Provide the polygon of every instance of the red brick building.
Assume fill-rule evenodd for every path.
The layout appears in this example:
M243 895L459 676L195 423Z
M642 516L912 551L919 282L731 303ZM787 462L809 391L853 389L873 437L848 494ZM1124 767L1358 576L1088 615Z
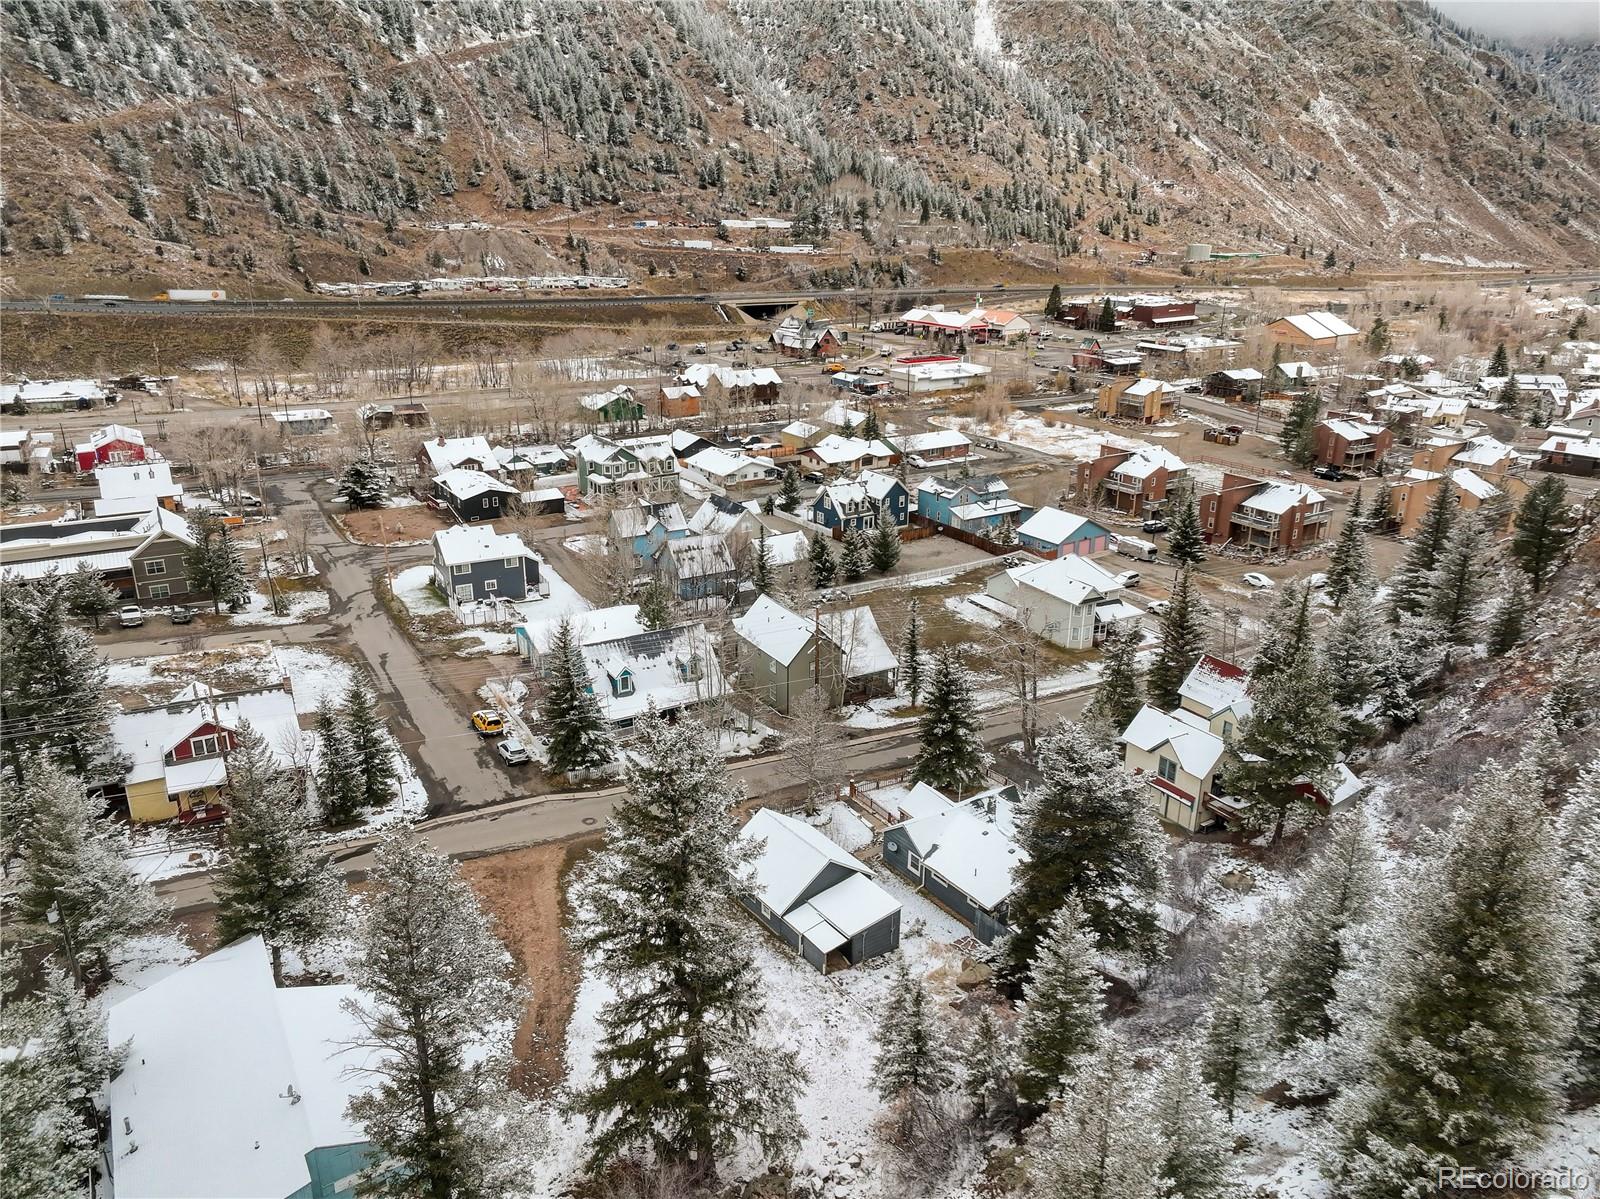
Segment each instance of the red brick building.
M1393 443L1392 429L1357 419L1328 419L1318 423L1314 430L1316 463L1320 465L1355 471L1374 471Z
M1102 445L1099 457L1076 467L1077 495L1087 500L1097 497L1119 512L1139 516L1164 502L1168 494L1186 474L1186 464L1174 454L1158 447L1129 450Z
M1291 552L1327 538L1331 516L1326 498L1308 485L1281 481L1270 482L1225 472L1220 491L1200 496L1198 508L1203 537L1208 543L1233 545L1270 552Z

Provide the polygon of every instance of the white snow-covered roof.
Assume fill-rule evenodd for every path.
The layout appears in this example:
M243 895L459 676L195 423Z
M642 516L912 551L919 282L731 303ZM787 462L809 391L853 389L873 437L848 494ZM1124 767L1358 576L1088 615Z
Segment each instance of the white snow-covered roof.
M855 936L900 910L901 904L865 874L854 874L815 896L794 912L797 917L807 909L815 913L843 938L838 944Z
M821 614L823 633L845 654L845 677L852 679L878 674L895 669L897 665L896 657L883 637L870 607L861 607Z
M770 367L734 368L711 363L694 363L680 372L680 381L704 390L713 378L728 390L767 385L781 385L782 379L776 370Z
M540 444L495 448L494 458L502 468L515 470L529 468L565 466L570 463L570 458L559 446L552 444Z
M1500 489L1468 468L1458 468L1450 472L1450 479L1455 486L1481 500L1492 499L1500 494Z
M807 440L815 437L824 431L818 426L803 420L797 420L784 427L780 432L802 441Z
M1305 313L1288 315L1282 318L1304 335L1315 340L1324 340L1353 335L1359 331L1328 311L1314 311Z
M1079 536L1085 526L1095 524L1087 517L1048 506L1039 509L1016 529L1019 536L1030 538L1047 545L1058 546Z
M290 409L272 413L273 419L281 424L330 421L334 420L332 414L327 410L319 408L304 408L300 409Z
M74 402L82 398L93 400L104 399L112 393L93 379L75 379L25 381L15 384L0 384L0 407L7 407L20 400L23 404L37 404L69 401ZM142 436L138 440L142 444Z
M624 639L646 631L638 617L639 605L629 604L596 609L567 616L555 616L517 626L538 655L549 653L563 620L570 619L576 641L580 646Z
M1111 472L1115 475L1142 481L1159 469L1165 468L1171 474L1187 471L1186 464L1177 455L1162 447L1154 446L1141 446L1128 458L1114 466Z
M916 803L925 812L885 832L886 840L901 834L920 851L925 867L991 911L1005 901L1013 889L1016 870L1029 859L1026 853L1015 841L1015 815L1010 798L1015 790L1004 787L985 792L957 805L930 788L931 795L921 796ZM936 798L944 802L942 810L932 801Z
M695 705L726 691L713 640L702 622L660 630L648 630L606 642L588 640L580 647L593 690L608 721L615 724L642 716L652 703L661 713ZM625 670L633 686L630 694L612 686Z
M877 504L884 501L898 481L893 476L870 470L863 470L855 480L829 483L819 486L818 495L826 495L836 509L842 510L853 504Z
M940 429L929 432L903 435L898 438L900 449L906 453L921 453L931 450L970 447L971 441L966 435L958 430L948 429Z
M588 411L598 411L620 400L637 403L633 389L625 384L618 384L609 390L580 397L579 404Z
M1152 378L1138 378L1121 393L1127 396L1142 397L1157 393L1165 390L1165 385L1162 381Z
M707 476L721 480L740 480L770 475L774 469L771 464L740 453L736 453L716 447L712 447L701 450L685 461L689 466Z
M1452 462L1469 467L1496 465L1514 454L1513 447L1491 436L1486 435L1470 439L1464 447L1453 456Z
M1234 381L1243 383L1260 381L1264 380L1264 375L1258 370L1254 368L1238 368L1234 369L1224 369L1220 373Z
M762 807L756 811L740 832L740 838L748 842L761 839L766 843L752 864L751 888L774 912L783 915L793 909L806 889L829 864L839 866L855 874L871 877L869 868L817 830L797 819Z
M1375 436L1383 431L1383 427L1369 422L1347 419L1329 419L1321 423L1342 439L1352 442L1364 440Z
M449 438L436 438L422 442L422 449L428 460L430 468L439 475L469 463L484 469L492 468L500 463L500 454L514 455L516 450L495 451L485 438L480 436ZM525 447L530 450L552 449L556 447Z
M1277 370L1287 378L1294 379L1316 379L1320 373L1317 368L1308 362L1301 361L1279 362Z
M678 502L654 503L642 500L638 503L622 506L613 510L608 519L608 524L614 536L625 539L631 539L646 535L658 524L669 535L689 528Z
M1122 589L1115 576L1093 562L1078 555L1071 555L1049 561L1010 568L1004 572L1017 586L1033 590L1049 597L1074 606L1090 601L1098 601L1120 593Z
M869 456L887 458L895 455L895 450L880 439L869 440L835 434L830 434L809 447L805 452L813 455L826 465L833 466L849 465Z
M292 694L278 686L222 695L197 682L182 690L168 704L119 712L111 718L111 732L119 750L130 763L124 781L131 784L165 778L169 796L199 785L189 781L197 773L182 762L167 765L165 756L204 725L215 724L234 732L247 720L283 764L291 765L291 753L301 740L296 706ZM210 759L220 766L224 759Z
M1239 506L1265 512L1280 515L1301 504L1313 504L1325 502L1325 497L1308 485L1297 483L1272 482L1265 484L1264 488L1243 500Z
M100 494L93 504L96 515L110 515L149 510L165 499L173 499L182 495L183 486L172 481L170 464L161 460L148 460L143 462L120 465L108 465L95 468L94 475Z
M1001 497L992 499L982 499L967 503L953 506L950 513L958 519L965 520L981 519L988 517L1013 515L1022 511L1022 505L1008 497Z
M740 524L754 519L753 514L742 504L717 495L706 499L689 519L687 529L698 534L713 534L725 536L732 534Z
M1198 727L1184 718L1188 713L1179 712L1169 714L1147 704L1143 706L1122 735L1121 740L1144 751L1153 753L1165 746L1170 746L1174 757L1185 772L1203 780L1207 779L1220 761L1225 749L1224 741L1204 727Z
M974 379L991 373L992 368L985 364L962 361L942 361L906 363L897 361L889 367L890 374L907 382Z
M770 535L765 539L770 566L777 567L793 565L809 554L809 541L803 532L795 532Z
M76 452L91 452L109 444L120 441L142 446L146 444L142 431L136 428L113 423L96 430L85 442L77 444L74 448ZM81 383L98 391L98 385L86 380L65 381L61 386L66 387ZM41 386L54 386L46 384L22 384L24 389Z
M1559 452L1566 455L1593 458L1600 458L1600 438L1593 437L1589 438L1551 437L1541 444L1539 448L1542 453Z
M509 533L496 533L492 525L456 526L437 531L434 535L435 551L446 566L471 564L498 559L528 558L533 556L518 535Z
M1179 696L1189 700L1209 716L1231 709L1241 718L1249 713L1253 705L1247 695L1249 680L1248 673L1238 666L1209 654L1204 654L1185 678L1179 689Z
M735 618L732 623L738 636L768 657L788 666L812 638L815 629L812 621L787 609L763 593L745 613Z
M485 493L494 492L515 495L519 494L518 489L513 486L480 471L461 468L454 468L435 477L432 481L441 486L457 499L466 500Z
M699 534L668 541L665 548L672 561L676 577L680 579L698 578L731 573L736 569L725 538L717 535Z
M249 937L193 962L109 1009L110 1043L131 1042L127 1062L107 1087L117 1194L123 1199L257 1199L293 1195L312 1183L305 1156L313 1149L366 1142L365 1130L344 1115L349 1100L367 1088L355 1072L374 1063L371 1051L345 1047L362 1036L361 1025L340 1005L360 995L352 985L275 988L268 951L259 937Z

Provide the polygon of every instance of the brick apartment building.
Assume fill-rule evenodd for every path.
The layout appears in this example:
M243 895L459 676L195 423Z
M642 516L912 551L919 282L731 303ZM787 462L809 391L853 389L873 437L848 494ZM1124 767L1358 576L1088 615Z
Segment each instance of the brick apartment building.
M1204 539L1211 544L1227 543L1268 552L1292 552L1328 537L1331 513L1325 497L1307 485L1277 481L1270 482L1225 472L1220 491L1199 497L1199 516Z

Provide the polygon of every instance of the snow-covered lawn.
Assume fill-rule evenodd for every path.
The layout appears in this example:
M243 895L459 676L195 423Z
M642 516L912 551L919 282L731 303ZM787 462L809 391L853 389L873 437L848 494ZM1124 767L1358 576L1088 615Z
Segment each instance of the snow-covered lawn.
M874 841L873 830L854 808L842 801L834 801L823 808L816 827L842 848L853 853Z
M274 613L265 584L261 584L252 594L245 610L228 616L231 624L245 626L277 626L301 623L314 618L328 615L331 606L328 593L320 589L297 591L279 591L282 613Z
M883 1168L872 1125L883 1109L873 1086L877 1017L893 978L894 954L823 977L752 920L746 923L759 972L765 984L770 1033L776 1047L794 1052L809 1075L797 1102L804 1139L795 1162L796 1173L833 1176L831 1188L817 1192L841 1199L886 1199L899 1193ZM954 983L964 964L955 943L970 936L970 929L879 868L875 880L903 905L901 953L926 980L940 1008L960 995ZM569 1086L580 1089L592 1080L599 1014L610 993L608 986L586 971L568 1027L565 1052ZM535 1180L537 1193L554 1193L572 1181L586 1151L589 1136L583 1120L553 1115L548 1173ZM726 1165L725 1178L754 1177L762 1168L749 1149ZM847 1164L858 1154L860 1166Z
M391 585L392 593L408 611L415 615L423 615L446 610L448 605L433 583L433 564L423 563L405 569L394 575Z
M429 616L449 612L463 619L459 633L451 633L462 647L457 650L459 656L516 653L518 644L510 626L519 623L534 624L590 611L592 605L541 558L540 579L549 592L546 596L495 605L470 605L460 612L451 607L433 584L433 566L426 563L407 568L394 577L392 592L413 616Z
M1114 433L1071 424L1050 425L1041 417L1012 412L1002 424L976 422L970 417L937 417L930 419L933 424L975 433L983 437L1019 445L1073 461L1089 461L1099 457L1103 445L1121 449L1139 449L1148 443Z

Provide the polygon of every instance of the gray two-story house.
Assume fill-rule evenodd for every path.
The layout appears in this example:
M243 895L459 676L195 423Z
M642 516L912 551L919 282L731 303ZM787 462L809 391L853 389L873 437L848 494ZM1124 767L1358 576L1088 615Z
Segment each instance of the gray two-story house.
M496 534L492 525L451 527L434 534L434 579L439 590L450 600L457 603L492 600L520 601L540 595L539 561L516 534Z
M812 687L820 687L829 698L830 706L841 702L844 689L843 652L834 639L811 618L790 611L767 595L760 595L747 611L731 622L740 645L740 673L742 682L755 696L780 713L789 714L792 703Z
M824 975L892 951L900 942L901 904L873 881L870 869L810 825L768 809L758 809L740 832L740 839L761 846L754 860L750 891L740 901L764 926Z

